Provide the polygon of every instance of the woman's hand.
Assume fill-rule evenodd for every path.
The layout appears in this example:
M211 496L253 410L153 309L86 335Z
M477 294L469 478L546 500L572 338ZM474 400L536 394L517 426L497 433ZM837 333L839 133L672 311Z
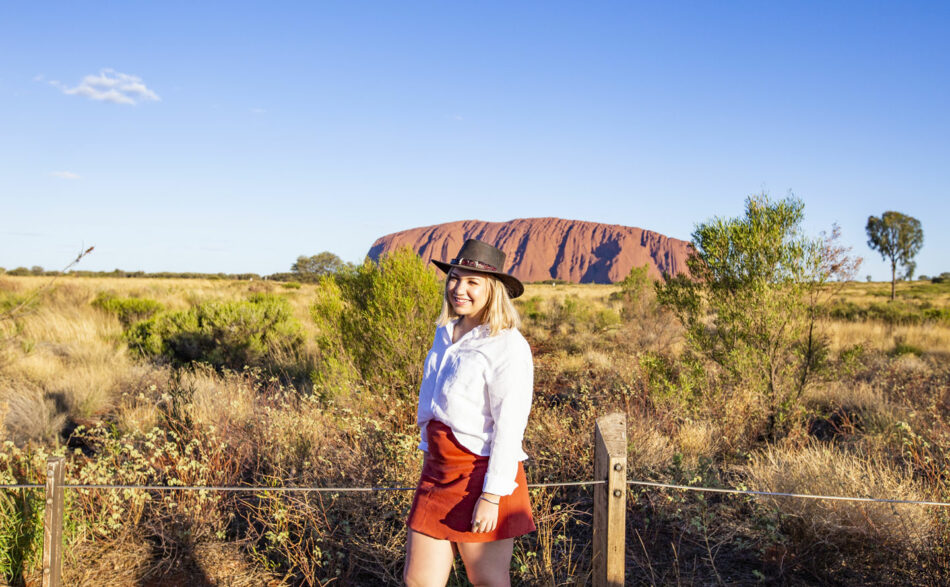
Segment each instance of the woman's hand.
M483 493L478 500L475 506L472 519L472 532L475 533L486 532L486 533L494 531L497 525L500 496L488 493Z

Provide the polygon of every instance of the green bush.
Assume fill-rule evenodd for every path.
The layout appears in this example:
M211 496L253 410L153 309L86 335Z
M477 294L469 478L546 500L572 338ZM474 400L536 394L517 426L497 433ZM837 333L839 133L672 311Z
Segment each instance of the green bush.
M861 369L864 367L864 363L867 357L867 352L863 344L855 344L842 349L839 353L839 362L845 374L852 377Z
M902 341L897 341L891 354L895 356L901 356L906 354L910 354L919 357L923 354L923 349L914 345L909 344Z
M523 318L534 321L539 320L543 320L546 316L541 307L543 300L540 296L533 296L530 298L516 300L515 304Z
M127 328L136 322L144 320L163 310L164 306L157 301L147 298L119 298L104 292L99 294L91 303L95 307L116 315L122 324Z
M246 301L226 302L206 302L184 311L161 313L128 328L126 335L130 347L144 355L163 358L178 366L197 361L217 367L238 370L248 366L280 372L296 371L301 368L296 362L304 341L300 326L294 317L289 302L280 296L265 294L255 294Z
M317 298L312 308L312 315L320 333L317 342L324 354L322 369L315 375L315 382L324 382L345 373L357 373L366 383L399 392L414 393L421 382L422 365L434 334L434 321L438 314L442 298L442 287L437 276L412 250L405 248L391 253L381 259L378 264L368 260L361 265L323 278L319 284Z

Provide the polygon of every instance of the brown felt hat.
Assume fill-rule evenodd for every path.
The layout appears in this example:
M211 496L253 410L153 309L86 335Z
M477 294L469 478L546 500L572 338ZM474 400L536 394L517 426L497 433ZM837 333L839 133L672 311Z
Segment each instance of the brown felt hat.
M518 298L524 291L524 286L517 278L503 271L506 254L499 249L485 242L474 239L468 239L463 245L456 256L449 262L438 261L433 259L432 262L447 274L454 266L469 271L491 274L495 276L504 283L511 298Z

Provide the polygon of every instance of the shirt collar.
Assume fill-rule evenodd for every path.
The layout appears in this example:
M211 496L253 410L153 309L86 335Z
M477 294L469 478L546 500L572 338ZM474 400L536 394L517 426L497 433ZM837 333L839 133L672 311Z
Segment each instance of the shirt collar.
M478 339L488 336L490 330L488 324L482 324L477 326L459 340L458 343L467 338ZM449 344L452 344L452 340L454 335L454 330L457 323L460 318L456 318L446 324L446 334Z

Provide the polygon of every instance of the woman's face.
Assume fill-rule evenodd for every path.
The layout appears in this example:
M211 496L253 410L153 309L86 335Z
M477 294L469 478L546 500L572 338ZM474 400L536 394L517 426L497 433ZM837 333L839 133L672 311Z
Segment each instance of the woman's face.
M448 300L457 315L463 318L477 318L486 307L489 295L489 285L488 280L492 278L482 273L469 271L457 268L452 268L447 276L446 293Z

